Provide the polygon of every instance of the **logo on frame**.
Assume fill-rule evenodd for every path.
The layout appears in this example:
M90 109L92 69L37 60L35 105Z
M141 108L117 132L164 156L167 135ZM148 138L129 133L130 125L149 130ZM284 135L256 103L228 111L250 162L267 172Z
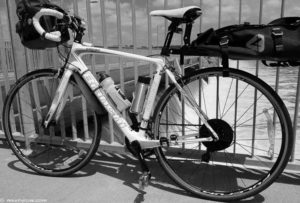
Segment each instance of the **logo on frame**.
M246 43L246 47L254 51L261 52L263 52L265 49L265 39L264 35L260 34L257 34Z

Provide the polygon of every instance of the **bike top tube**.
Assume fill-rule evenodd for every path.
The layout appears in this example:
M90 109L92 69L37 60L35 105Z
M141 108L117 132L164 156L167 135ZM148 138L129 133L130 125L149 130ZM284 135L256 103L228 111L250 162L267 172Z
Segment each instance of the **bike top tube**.
M101 47L93 46L92 44L83 42L84 43L80 43L75 42L74 41L71 49L71 53L73 57L83 65L86 66L82 59L82 56L89 54L98 54L103 55L116 56L134 59L138 60L145 61L156 64L157 71L161 71L162 69L165 65L165 61L163 57L159 57L155 58L139 55L120 51L108 49ZM86 68L82 69L84 70L80 70L80 72L86 71Z

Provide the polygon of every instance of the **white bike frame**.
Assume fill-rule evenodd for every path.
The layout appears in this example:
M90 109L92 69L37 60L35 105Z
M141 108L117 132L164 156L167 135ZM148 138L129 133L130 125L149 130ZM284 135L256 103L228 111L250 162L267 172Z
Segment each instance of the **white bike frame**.
M170 79L176 86L185 98L191 103L192 107L198 115L203 123L210 129L215 139L219 139L217 135L208 123L206 117L191 96L185 92L177 82L173 73L167 69L163 58L152 58L134 54L118 51L97 47L93 46L92 44L82 43L82 44L74 42L71 49L71 55L75 60L69 63L65 70L52 103L49 111L44 122L45 127L49 126L55 115L55 121L59 120L60 112L64 106L63 98L65 94L69 80L74 71L78 72L82 77L91 90L96 96L99 101L107 111L111 115L113 119L130 142L137 140L139 142L142 149L158 147L161 146L160 140L152 140L147 137L145 130L147 128L149 119L151 115L161 78L162 73L166 72ZM109 100L104 90L100 85L98 81L91 72L82 60L82 56L87 54L92 54L111 55L125 57L150 62L156 64L156 72L153 78L147 98L144 105L147 107L143 112L141 126L140 130L137 132L132 129L126 120L113 104ZM196 143L197 142L213 141L212 136L207 138L200 138L192 140Z

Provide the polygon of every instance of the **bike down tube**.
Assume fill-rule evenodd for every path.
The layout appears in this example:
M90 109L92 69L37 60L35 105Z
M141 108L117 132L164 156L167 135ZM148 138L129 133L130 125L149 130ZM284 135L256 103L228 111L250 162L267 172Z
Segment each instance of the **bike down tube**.
M219 140L219 138L217 134L210 125L207 121L207 117L201 109L199 109L197 104L193 98L187 93L185 91L177 82L174 75L170 70L166 69L166 72L169 77L173 83L174 83L176 87L184 97L188 100L192 107L199 117L206 127L209 129L213 136L213 138L215 141ZM209 141L213 141L211 140L206 140Z

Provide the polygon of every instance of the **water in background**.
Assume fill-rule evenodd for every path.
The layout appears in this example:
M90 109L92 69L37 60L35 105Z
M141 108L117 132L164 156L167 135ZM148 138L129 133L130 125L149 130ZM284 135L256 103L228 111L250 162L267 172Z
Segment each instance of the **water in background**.
M279 71L278 94L284 102L287 107L288 110L293 121L294 117L296 102L296 96L298 77L299 67L281 67L280 66ZM267 67L261 64L260 63L258 73L258 77L260 78L264 81L274 89L275 89L276 85L276 74L277 68L275 67ZM242 62L239 68L250 73L254 74L256 73L256 69L255 62ZM296 129L300 129L300 115L298 115L298 128ZM300 138L300 134L298 132L298 138Z
M294 118L294 112L296 104L296 92L297 88L298 76L299 67L279 67L279 73L278 94L282 99L287 107L290 114L292 121ZM277 67L267 67L262 64L259 61L258 77L264 81L274 89L275 89L276 85L276 77ZM239 69L246 71L254 75L256 74L256 61L240 61ZM107 57L106 59L108 64L116 67L119 62L119 57ZM144 49L138 49L137 53L141 55L148 56L150 51L146 48ZM104 65L105 63L104 56L96 56L96 64L100 64ZM133 59L123 58L122 61L123 65L130 64L134 61ZM230 67L237 68L236 61L230 61ZM160 49L153 49L151 54L160 54ZM300 115L298 115L298 121L297 128L300 132ZM133 53L133 49L123 49L122 51ZM215 62L211 64L217 64L217 60L216 58L211 57L210 60L215 60ZM298 133L298 139L300 139L300 133ZM143 70L139 74L143 74Z
M299 71L299 67L279 67L279 71L278 93L281 98L285 104L288 110L293 124L294 118L295 108L297 104L296 103L296 95L298 79ZM267 67L259 62L258 78L259 77L274 89L276 88L276 77L277 67ZM297 119L297 128L295 144L295 156L297 160L300 160L300 116L298 112ZM240 69L255 74L256 72L256 62L245 61L240 63ZM231 67L236 67L235 65Z

